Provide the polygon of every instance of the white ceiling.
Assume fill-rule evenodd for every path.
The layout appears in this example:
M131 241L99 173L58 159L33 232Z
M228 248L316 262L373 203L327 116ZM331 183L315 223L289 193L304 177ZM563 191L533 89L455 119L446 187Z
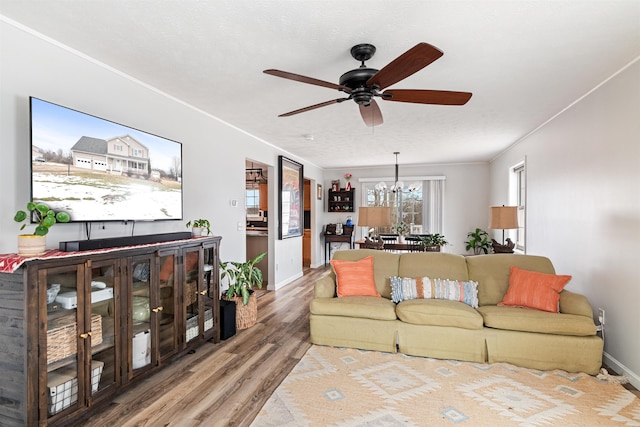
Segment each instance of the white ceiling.
M219 0L215 1L105 0L0 0L0 14L127 74L290 153L324 168L394 164L393 151L400 151L399 164L486 161L523 137L640 56L640 1L589 0L543 1L305 0ZM364 126L356 104L351 101L280 119L276 115L343 96L341 92L262 74L263 69L275 68L337 83L339 75L360 65L349 55L350 48L357 43L373 43L378 51L366 65L379 69L419 42L428 42L444 52L444 57L390 88L454 90L474 92L467 106L437 106L378 101L385 123L372 129Z

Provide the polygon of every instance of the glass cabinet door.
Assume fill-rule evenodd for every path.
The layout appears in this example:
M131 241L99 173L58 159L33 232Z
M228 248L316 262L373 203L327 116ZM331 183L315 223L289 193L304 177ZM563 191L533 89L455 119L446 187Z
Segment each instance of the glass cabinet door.
M116 341L120 325L120 314L119 305L115 302L119 300L120 284L119 261L112 260L104 262L92 262L85 271L89 273L85 283L86 295L90 295L90 300L85 302L90 309L85 317L85 322L91 325L90 341L91 345L91 358L87 375L89 376L90 394L92 396L114 386L119 383L120 361L120 343Z
M151 293L153 273L153 257L149 256L132 258L128 279L131 283L131 291L128 297L128 305L130 312L130 321L126 338L126 346L131 349L128 353L129 379L144 370L143 368L152 366L152 354Z
M176 291L179 278L177 263L177 251L174 250L170 251L158 251L159 274L158 287L152 287L151 314L152 320L157 326L157 333L156 337L158 345L159 357L162 360L174 354L177 350L177 328L176 324L178 316L181 312L177 303L177 293Z
M85 393L78 380L84 379L84 372L79 368L83 366L84 354L84 340L89 338L83 320L82 312L78 306L78 290L82 289L84 265L80 264L59 268L38 270L38 286L41 291L40 304L46 304L45 330L47 330L46 339L46 353L42 356L46 363L46 388L47 402L40 402L40 413L51 417L69 408L76 408L85 401Z
M202 320L200 314L202 312L201 301L204 296L200 294L201 283L200 250L198 247L184 251L184 255L183 288L184 314L183 318L185 321L185 343L198 338L203 330ZM206 320L206 312L204 317Z
M203 257L204 263L202 276L203 280L201 293L203 296L203 300L205 313L210 312L210 317L205 316L205 322L204 327L205 339L209 339L214 338L214 342L218 342L220 338L219 333L219 288L218 283L219 279L218 258L218 247L216 243L215 245L205 246L203 250Z

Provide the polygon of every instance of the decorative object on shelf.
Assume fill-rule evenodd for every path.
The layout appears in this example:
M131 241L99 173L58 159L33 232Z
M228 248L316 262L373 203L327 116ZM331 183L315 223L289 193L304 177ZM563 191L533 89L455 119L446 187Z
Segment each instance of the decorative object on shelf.
M448 244L443 235L437 233L433 234L420 235L420 239L419 244L425 248L425 251L430 252L428 251L440 252L442 246L444 246Z
M350 173L345 173L344 177L346 181L346 184L345 189L347 190L351 190L351 183L350 181L352 177L352 174Z
M353 212L354 210L355 188L350 190L341 190L337 191L329 190L328 212Z
M487 254L489 253L492 247L492 243L489 239L487 232L477 227L475 230L468 233L466 237L470 240L464 242L466 245L466 250L473 250L474 255L478 255L482 253Z
M210 226L210 222L205 219L196 219L186 223L186 228L192 228L192 232L193 236L211 235ZM206 235L204 233L206 229Z
M52 304L55 300L56 297L60 290L61 286L60 284L51 284L47 289L46 293L47 297L47 304Z
M346 223L347 226L353 226L352 216L351 218L351 216L347 216Z
M280 240L287 238L303 236L303 202L304 198L303 173L303 165L287 158L283 156L279 156L279 175L278 184L279 206L279 215L278 228Z
M498 254L499 253L514 253L515 243L509 238L506 239L506 244L503 245L498 243L495 239L492 239L492 246L494 253Z
M222 274L222 279L228 278L228 288L223 294L224 299L236 302L236 329L245 329L254 325L257 320L257 304L256 297L251 288L255 286L262 289L263 276L262 272L256 265L266 256L267 252L263 252L252 260L245 262L220 262L220 270Z
M45 252L46 242L46 235L51 227L58 222L62 223L66 223L70 221L70 215L66 212L62 211L56 212L52 210L45 203L36 203L32 201L27 203L27 210L29 214L21 209L17 211L13 219L17 222L22 222L30 217L33 222L37 224L33 234L22 234L18 236L18 255L29 256L39 255ZM26 227L26 223L19 228L22 230Z
M387 227L391 225L391 207L360 207L358 210L358 218L357 225L359 226L368 227L367 237L371 237L371 230L372 228L375 235L377 227Z
M491 206L490 224L489 228L494 229L502 229L502 246L508 248L509 244L505 245L505 229L518 229L517 206ZM499 253L513 253L513 248L508 252L503 251ZM495 250L496 246L494 244L494 252L500 252ZM498 249L502 250L505 248L500 248Z
M331 189L333 191L340 191L340 180L332 180Z

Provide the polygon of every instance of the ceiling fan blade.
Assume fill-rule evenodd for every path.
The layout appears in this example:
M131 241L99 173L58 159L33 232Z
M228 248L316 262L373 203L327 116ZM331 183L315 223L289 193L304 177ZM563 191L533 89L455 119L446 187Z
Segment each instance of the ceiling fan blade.
M279 115L278 117L286 117L290 116L315 109L342 102L351 98L340 98L338 99L332 100L317 104L306 107L300 109L285 113Z
M383 89L406 78L430 64L442 56L443 52L430 44L422 42L418 44L401 55L380 70L366 82L367 87L375 85L379 89Z
M472 96L472 93L466 92L445 91L435 90L413 90L409 89L403 90L397 89L399 90L393 90L385 91L381 96L383 100L390 101L414 103L425 104L450 105L463 105L467 103Z
M339 85L329 82L305 76L293 73L272 69L268 69L263 71L266 75L267 74L275 76L300 82L329 88L343 91L349 93L351 92L351 89L345 86Z
M383 124L383 120L381 112L379 107L375 100L371 99L369 105L359 104L359 109L364 122L368 127L372 127Z

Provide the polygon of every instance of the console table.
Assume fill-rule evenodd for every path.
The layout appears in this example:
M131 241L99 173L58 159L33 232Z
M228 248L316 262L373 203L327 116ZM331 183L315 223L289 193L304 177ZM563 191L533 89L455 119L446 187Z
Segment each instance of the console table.
M325 239L325 266L329 260L331 253L330 243L349 243L350 250L354 248L353 243L353 232L354 226L343 225L343 234L336 234L336 224L328 224L325 229L324 237Z

